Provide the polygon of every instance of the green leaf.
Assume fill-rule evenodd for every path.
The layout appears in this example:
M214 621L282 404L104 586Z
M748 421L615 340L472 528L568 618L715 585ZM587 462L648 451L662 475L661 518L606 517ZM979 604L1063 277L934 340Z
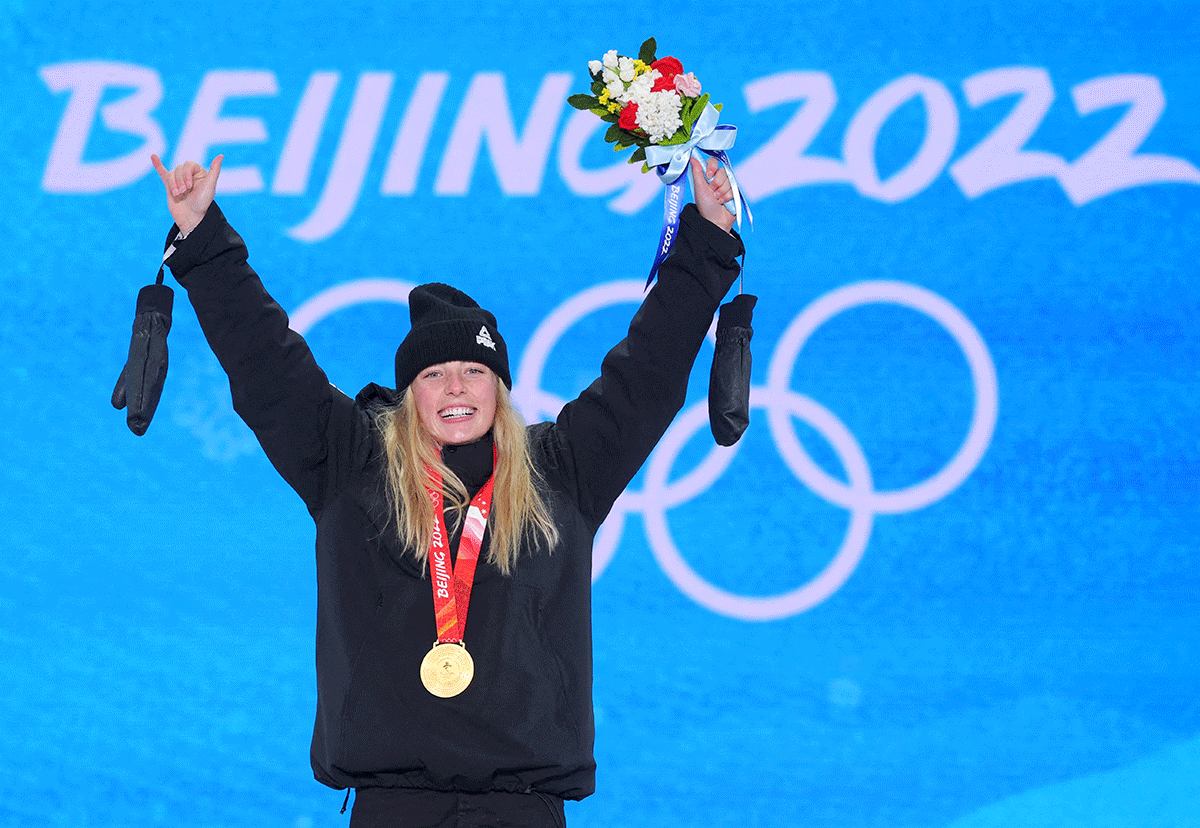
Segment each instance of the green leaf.
M606 122L612 124L618 123L619 119L619 115L616 113L611 113L606 110L605 114L601 115L601 119Z
M638 147L633 153L629 159L631 163L646 160L646 147Z
M623 130L615 123L613 123L606 132L604 137L605 141L611 143L619 141L622 137Z
M589 95L579 94L568 96L567 102L573 107L582 110L593 110L600 105L598 98Z
M656 59L655 55L657 46L655 38L651 37L642 44L639 50L638 58L648 65L653 63Z
M696 109L693 105L688 104L681 109L680 116L683 123L683 128L689 132L698 116Z

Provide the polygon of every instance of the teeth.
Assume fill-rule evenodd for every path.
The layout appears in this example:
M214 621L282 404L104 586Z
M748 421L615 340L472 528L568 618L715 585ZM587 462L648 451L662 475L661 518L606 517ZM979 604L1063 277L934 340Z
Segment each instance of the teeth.
M457 407L453 408L449 408L442 411L440 416L443 418L450 418L470 415L473 411L473 409L469 407Z

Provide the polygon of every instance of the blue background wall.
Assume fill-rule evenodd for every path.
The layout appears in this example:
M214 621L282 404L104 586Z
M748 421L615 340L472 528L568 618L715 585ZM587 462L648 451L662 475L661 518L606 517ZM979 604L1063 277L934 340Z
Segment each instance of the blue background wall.
M755 317L754 422L736 452L714 453L702 418L709 349L701 353L689 407L606 526L598 546L595 610L598 794L568 810L572 824L934 828L1194 826L1200 777L1197 536L1200 195L1200 29L1194 3L754 3L645 7L510 4L487 10L400 3L210 4L197 8L6 2L0 20L3 269L0 278L0 531L0 825L342 826L341 795L310 780L307 752L314 701L312 524L231 411L223 378L179 292L164 401L147 436L136 439L107 401L126 352L136 290L153 278L169 218L146 156L227 155L219 198L281 304L306 316L311 346L340 388L387 381L407 310L370 289L449 279L497 311L513 357L520 401L531 416L582 389L628 318L658 235L660 185L639 179L562 100L585 87L586 62L611 48L630 54L650 34L699 77L739 130L733 158L754 208L745 288L761 297ZM352 298L338 310L318 297L341 286ZM571 313L595 288L596 308Z

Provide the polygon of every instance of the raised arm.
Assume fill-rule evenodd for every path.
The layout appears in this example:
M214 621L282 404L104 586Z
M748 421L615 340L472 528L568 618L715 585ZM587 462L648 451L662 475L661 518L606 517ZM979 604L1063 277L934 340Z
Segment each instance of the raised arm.
M717 308L739 272L736 256L742 252L741 239L723 224L728 212L722 205L723 182L719 171L709 183L699 174L696 205L688 205L681 214L680 233L671 253L660 268L657 281L632 320L627 336L604 357L599 378L561 411L553 431L568 474L575 482L579 508L595 529L653 449L685 401L689 374ZM707 219L700 213L702 201L706 210L716 204L720 222Z
M355 428L352 402L330 385L303 338L289 327L288 316L267 292L249 263L246 246L213 199L222 159L219 155L208 170L190 161L168 171L155 156L152 160L167 190L169 210L183 234L166 263L187 293L209 344L229 378L234 408L252 429L275 468L300 495L314 516L322 507L337 469L330 463L345 455L339 442Z

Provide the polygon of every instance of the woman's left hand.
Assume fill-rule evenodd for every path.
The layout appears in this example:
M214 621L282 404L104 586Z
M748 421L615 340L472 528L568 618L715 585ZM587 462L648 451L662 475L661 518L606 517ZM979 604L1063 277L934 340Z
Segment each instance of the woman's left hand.
M695 203L701 215L727 232L731 230L736 218L724 205L733 198L732 188L724 168L720 168L716 158L710 157L707 162L707 171L697 158L691 157L690 162L695 195Z

